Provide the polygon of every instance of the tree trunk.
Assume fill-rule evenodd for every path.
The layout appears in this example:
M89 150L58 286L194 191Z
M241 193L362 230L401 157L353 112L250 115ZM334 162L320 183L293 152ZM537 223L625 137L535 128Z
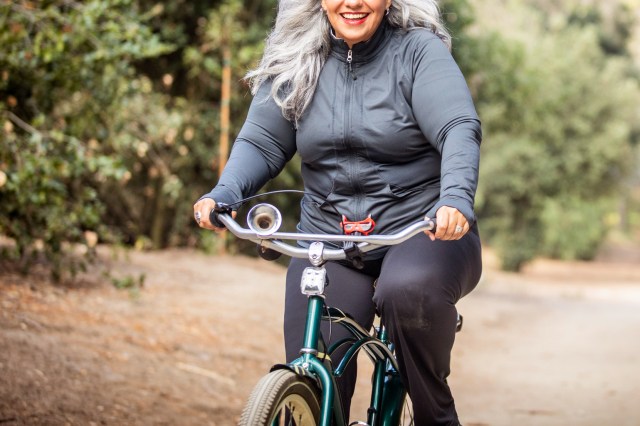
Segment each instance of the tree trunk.
M227 160L229 153L229 140L230 104L231 82L231 51L229 46L225 45L223 48L223 60L222 81L220 109L220 132L219 155L218 170L220 176Z
M226 164L229 154L229 138L230 116L231 72L231 50L227 40L223 46L223 59L222 80L220 110L220 132L219 151L218 172L220 177ZM221 243L219 249L219 254L226 254L226 235L220 235Z

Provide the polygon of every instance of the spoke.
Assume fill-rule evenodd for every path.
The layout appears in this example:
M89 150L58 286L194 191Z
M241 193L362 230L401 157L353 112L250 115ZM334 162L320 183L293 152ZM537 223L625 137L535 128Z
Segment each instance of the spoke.
M409 399L408 397L405 401L405 407L403 411L403 415L402 424L404 426L412 426L414 425L414 421L412 407Z
M295 424L294 419L295 407L293 407L291 403L289 403L288 410L289 410L288 414L289 418L289 425L291 426L295 426L296 422Z

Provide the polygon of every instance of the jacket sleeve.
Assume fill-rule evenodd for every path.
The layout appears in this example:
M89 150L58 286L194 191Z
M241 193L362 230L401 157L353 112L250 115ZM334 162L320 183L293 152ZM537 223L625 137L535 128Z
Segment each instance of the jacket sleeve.
M253 195L269 180L276 177L296 152L296 143L295 130L291 122L284 118L280 109L270 95L271 84L267 82L261 86L253 99L245 122L233 146L230 157L216 186L201 198L211 198L217 201L229 204L234 203L246 197Z
M458 209L472 225L476 221L473 207L478 181L480 146L482 137L480 121L476 112L466 81L455 61L442 41L430 32L421 31L414 40L417 46L413 50L412 70L413 76L412 102L414 114L423 133L428 140L441 155L441 182L440 199L428 214L433 217L440 206L449 206Z

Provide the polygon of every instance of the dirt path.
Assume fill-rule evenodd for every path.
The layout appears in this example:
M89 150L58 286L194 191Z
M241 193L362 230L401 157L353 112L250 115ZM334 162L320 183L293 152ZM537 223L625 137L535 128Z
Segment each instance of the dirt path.
M190 251L173 250L159 253L130 253L128 259L115 262L120 276L146 274L145 286L137 298L106 284L67 289L16 276L0 275L0 425L233 425L253 384L274 363L282 359L281 315L284 271L280 266L252 259L208 256ZM489 257L480 288L458 304L466 322L454 348L453 373L450 381L464 425L640 425L640 304L640 267L639 263L573 263L537 262L520 275L497 272ZM363 408L358 400L355 413Z

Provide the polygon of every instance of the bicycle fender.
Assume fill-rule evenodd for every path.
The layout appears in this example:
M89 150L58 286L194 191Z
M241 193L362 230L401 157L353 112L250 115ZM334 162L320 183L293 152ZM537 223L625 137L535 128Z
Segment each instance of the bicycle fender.
M271 367L270 372L281 370L287 370L291 371L300 376L305 377L312 379L320 388L321 384L317 376L313 374L306 369L299 365L293 364L276 364Z

